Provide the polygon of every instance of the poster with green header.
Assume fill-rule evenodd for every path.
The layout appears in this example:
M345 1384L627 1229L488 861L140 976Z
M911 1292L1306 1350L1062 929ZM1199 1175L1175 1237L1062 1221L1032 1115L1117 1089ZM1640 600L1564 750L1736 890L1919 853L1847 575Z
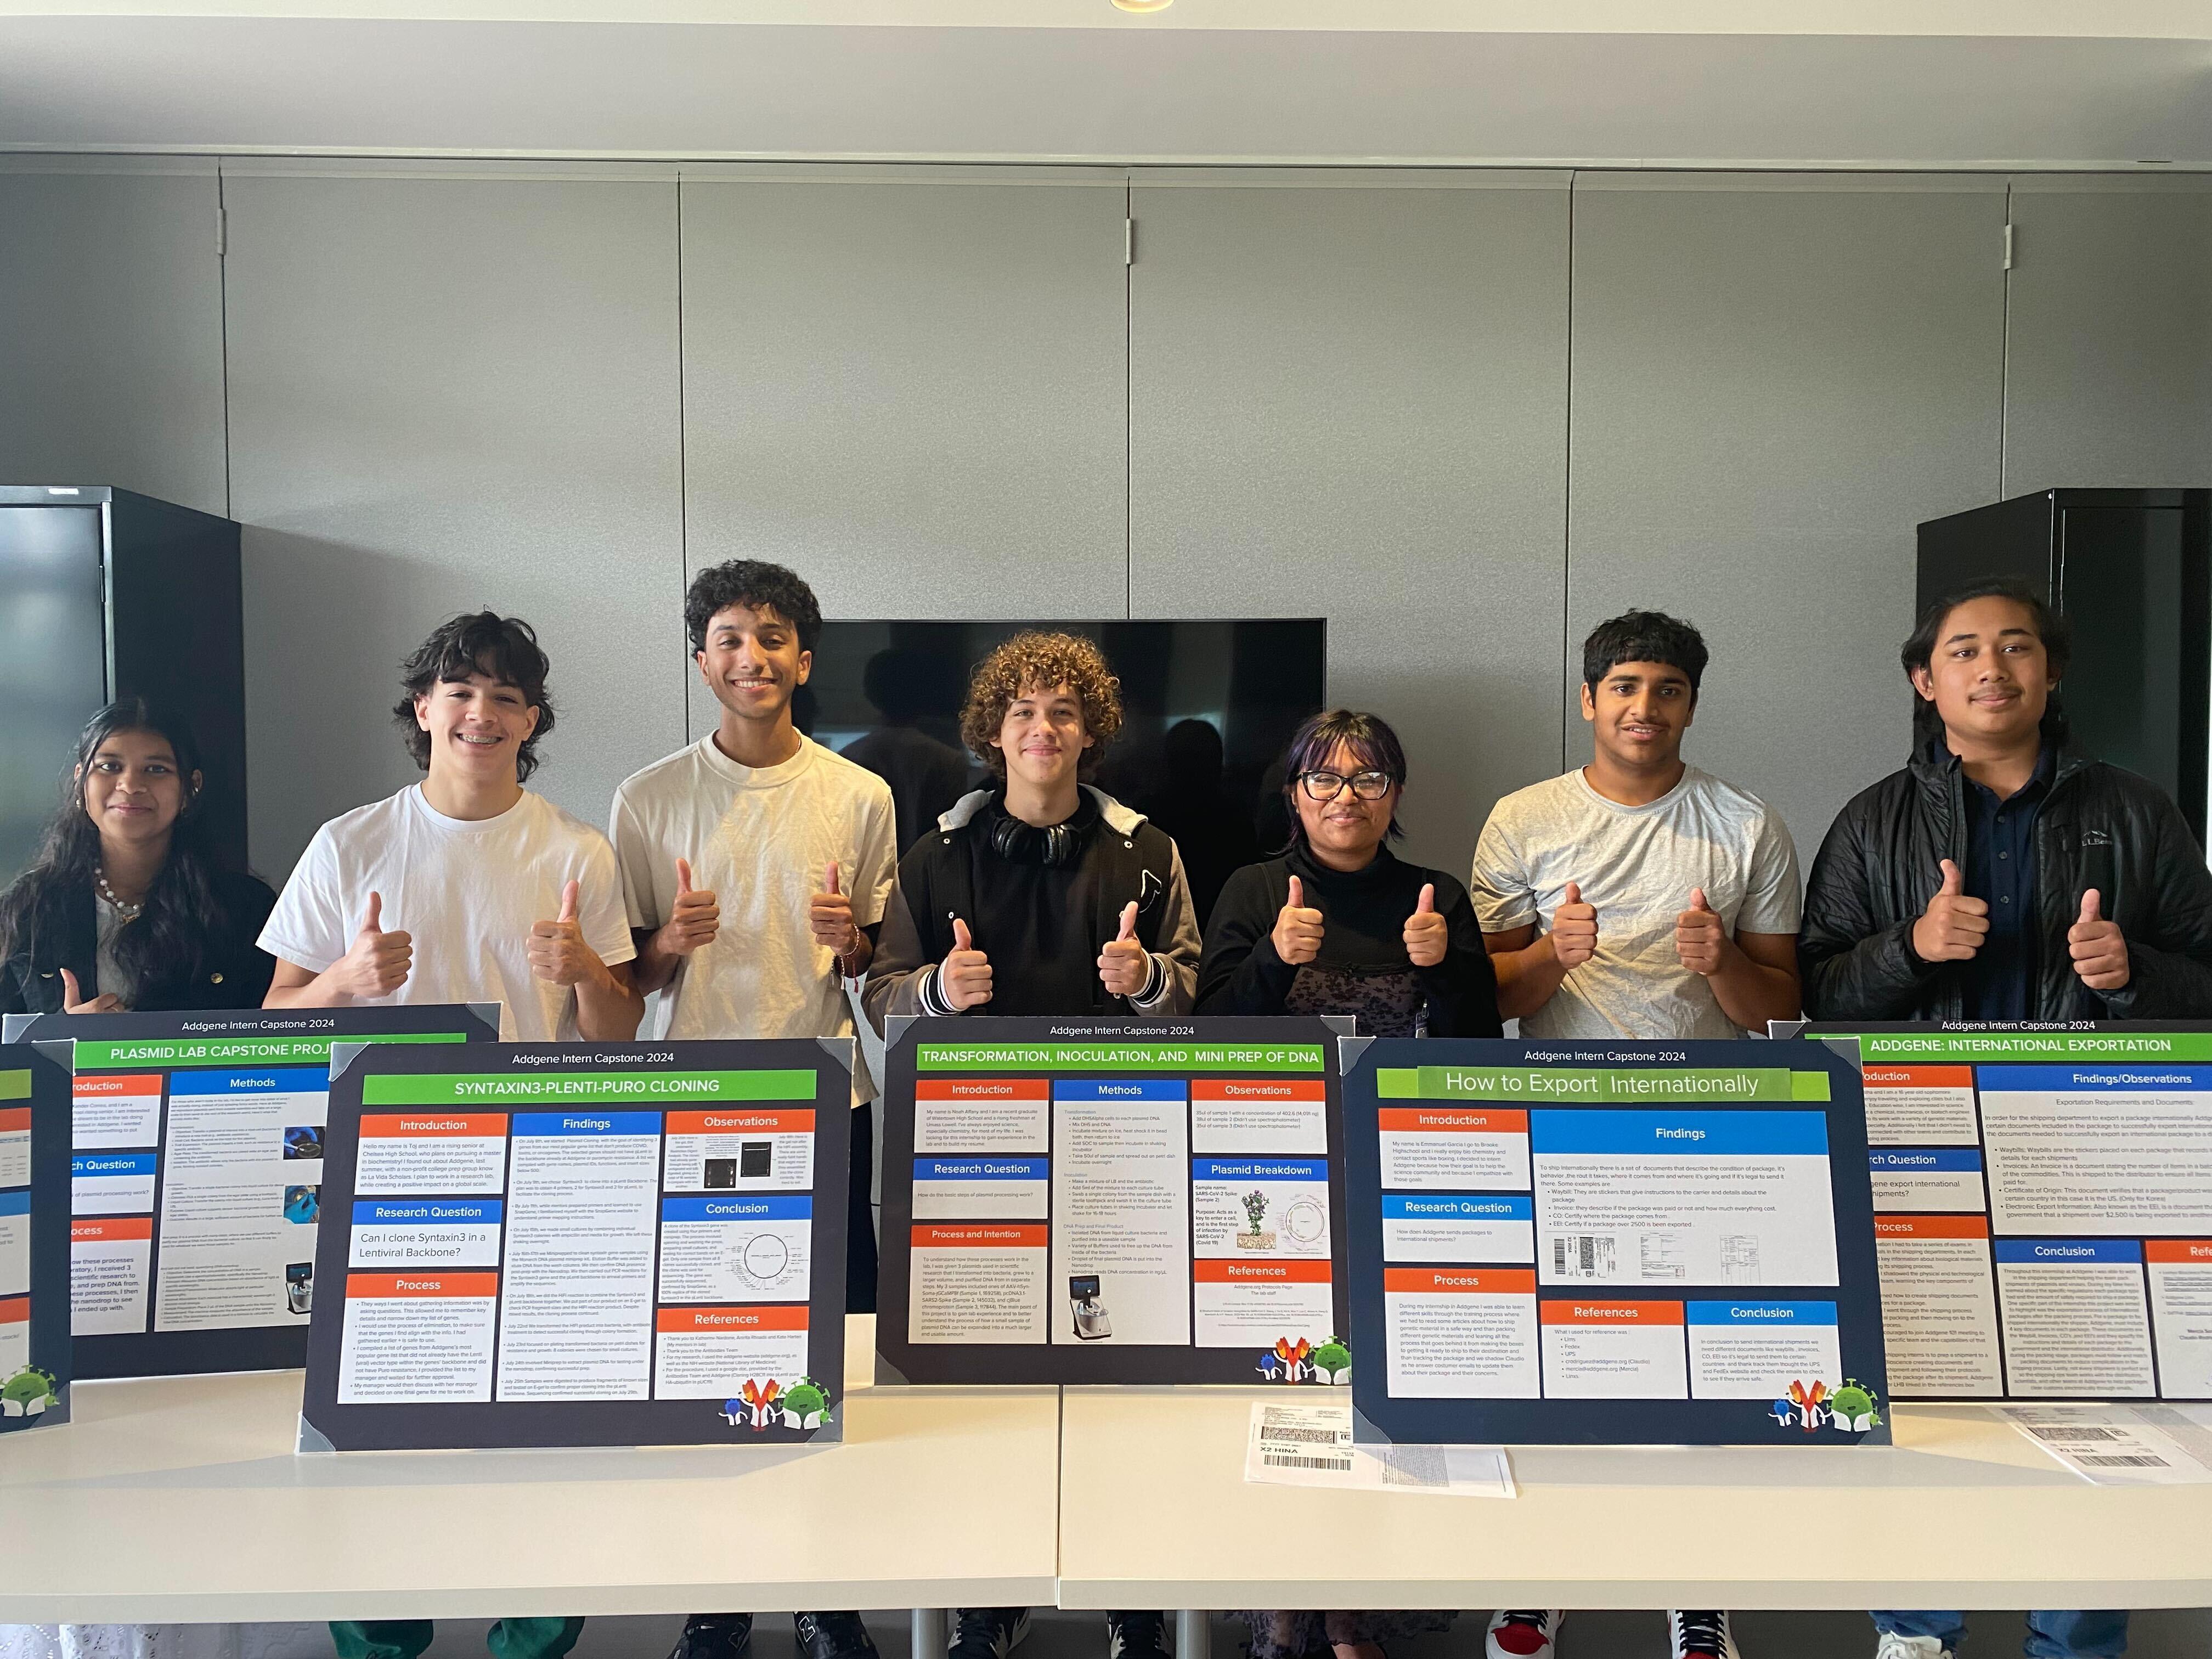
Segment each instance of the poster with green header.
M6 1041L69 1040L75 1047L70 1254L78 1379L291 1368L303 1364L314 1295L313 1239L319 1207L331 1046L340 1041L441 1047L496 1040L497 1006L427 1006L363 1008L8 1016Z
M337 1054L317 1265L325 1290L310 1335L300 1443L301 1451L816 1443L842 1438L852 1038L498 1045L451 1050L378 1044Z
M1900 1397L1954 1400L2212 1401L2212 1024L2104 1023L2057 1027L1857 1024L1789 1027L1856 1060L1863 1079L1877 1249L1893 1385Z
M895 1023L887 1044L878 1377L910 1382L1276 1382L1328 1387L1348 1384L1341 1146L1334 1047L1340 1022L1316 1018L969 1018Z

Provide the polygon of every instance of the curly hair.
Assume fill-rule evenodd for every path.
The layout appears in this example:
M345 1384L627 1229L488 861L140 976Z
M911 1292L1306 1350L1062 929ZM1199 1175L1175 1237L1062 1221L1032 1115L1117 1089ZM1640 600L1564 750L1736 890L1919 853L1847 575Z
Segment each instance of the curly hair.
M990 742L999 734L1010 704L1028 691L1054 690L1065 684L1079 702L1086 732L1096 741L1084 752L1078 775L1090 776L1103 750L1118 735L1124 718L1119 684L1096 641L1078 635L1025 631L996 647L974 670L960 720L961 735L971 751L1002 778L1006 769L1004 754Z
M434 631L402 665L403 695L392 711L410 753L420 769L428 770L431 746L429 736L416 724L415 701L441 682L462 682L477 672L521 691L526 703L540 711L533 733L521 743L517 752L517 779L526 782L540 763L536 745L553 731L556 717L545 685L550 664L527 623L487 611L455 616Z
M737 606L773 613L796 631L803 652L814 649L823 625L817 601L809 585L787 567L767 562L740 559L730 561L701 570L690 585L686 598L685 621L692 653L704 651L707 633L713 618L723 610Z

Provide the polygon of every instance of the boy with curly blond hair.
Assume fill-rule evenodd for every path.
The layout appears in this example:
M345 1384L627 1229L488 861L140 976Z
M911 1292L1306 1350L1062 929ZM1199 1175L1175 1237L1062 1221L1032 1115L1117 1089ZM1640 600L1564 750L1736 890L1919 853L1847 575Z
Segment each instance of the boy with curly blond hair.
M1073 635L1025 632L996 647L974 672L961 721L963 739L995 775L993 786L963 797L902 858L864 999L878 1030L890 1014L1082 1015L1132 1009L1145 1013L1182 1013L1190 1008L1200 942L1183 866L1171 837L1085 781L1122 723L1119 684L1095 641Z

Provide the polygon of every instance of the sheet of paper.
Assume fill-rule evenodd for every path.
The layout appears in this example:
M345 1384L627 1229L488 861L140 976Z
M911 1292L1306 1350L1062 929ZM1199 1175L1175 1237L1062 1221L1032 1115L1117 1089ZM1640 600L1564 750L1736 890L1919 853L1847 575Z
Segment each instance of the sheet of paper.
M1354 1446L1350 1404L1309 1405L1257 1401L1252 1405L1243 1474L1247 1482L1352 1490L1401 1491L1464 1497L1512 1498L1518 1496L1504 1448L1484 1446Z
M2212 1484L2212 1406L2070 1405L2067 1406L2006 1406L1994 1409L2065 1468L2094 1484L2111 1486Z

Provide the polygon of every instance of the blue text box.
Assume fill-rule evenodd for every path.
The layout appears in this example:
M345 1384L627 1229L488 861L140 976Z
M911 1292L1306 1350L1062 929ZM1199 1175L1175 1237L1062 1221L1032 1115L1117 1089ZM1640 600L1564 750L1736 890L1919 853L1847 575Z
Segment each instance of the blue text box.
M1886 1149L1869 1152L1869 1171L1875 1173L1905 1172L1978 1172L1984 1168L1980 1152L1970 1149Z
M914 1175L915 1181L982 1180L1042 1181L1048 1177L1049 1160L1044 1158L919 1158L915 1160Z
M1156 1102L1180 1102L1188 1100L1188 1084L1182 1078L1160 1079L1058 1079L1053 1082L1053 1097L1055 1101L1077 1102L1136 1101Z
M1530 1113L1532 1153L1538 1154L1719 1157L1825 1156L1828 1149L1826 1113L1815 1110L1701 1111L1534 1109Z
M2077 1265L2093 1263L2139 1264L2143 1260L2141 1243L2134 1240L2099 1240L2001 1239L1993 1243L1994 1259L2002 1263L2030 1263L2040 1265Z
M2212 1067L2136 1063L2063 1066L1983 1066L1977 1068L1977 1079L1983 1091L2047 1094L2083 1091L2184 1092L2212 1091Z
M660 1218L668 1223L711 1223L808 1219L811 1217L811 1199L810 1195L743 1194L723 1197L664 1197Z
M1382 1215L1386 1220L1449 1219L1492 1221L1510 1220L1533 1221L1533 1200L1528 1197L1421 1194L1382 1194Z
M172 1097L195 1095L209 1096L289 1093L327 1093L328 1073L325 1066L208 1072L180 1069L171 1075L168 1087Z
M352 1207L352 1222L357 1225L424 1226L491 1224L502 1221L504 1202L500 1200L356 1200Z
M1838 1318L1835 1302L1772 1302L1747 1300L1729 1301L1691 1301L1686 1304L1686 1322L1692 1325L1724 1325L1741 1327L1764 1325L1836 1325Z
M1231 1158L1194 1158L1192 1171L1194 1181L1282 1180L1288 1181L1326 1182L1328 1175L1326 1159L1287 1159L1258 1157Z
M658 1112L577 1112L562 1113L516 1113L512 1119L512 1133L516 1136L599 1135L659 1135L662 1119Z

